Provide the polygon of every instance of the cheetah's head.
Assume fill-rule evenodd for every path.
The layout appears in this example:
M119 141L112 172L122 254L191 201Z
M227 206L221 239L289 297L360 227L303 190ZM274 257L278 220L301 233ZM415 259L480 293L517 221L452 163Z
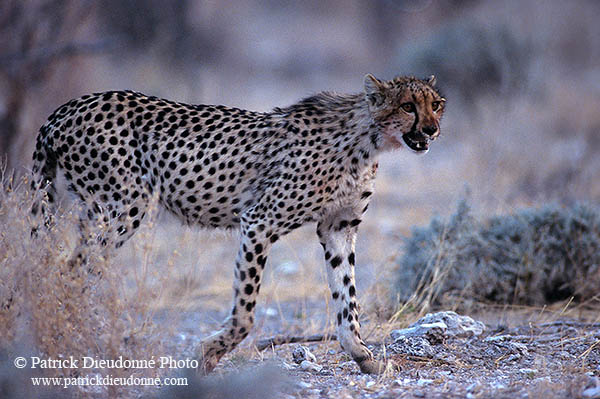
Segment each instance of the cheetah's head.
M435 88L435 77L431 76L427 81L411 77L398 77L389 81L380 81L370 74L366 74L364 81L366 99L371 116L382 132L384 148L394 149L402 147L404 143L408 148L417 153L426 153L429 149L430 142L436 139L440 133L439 124L444 111L445 100Z

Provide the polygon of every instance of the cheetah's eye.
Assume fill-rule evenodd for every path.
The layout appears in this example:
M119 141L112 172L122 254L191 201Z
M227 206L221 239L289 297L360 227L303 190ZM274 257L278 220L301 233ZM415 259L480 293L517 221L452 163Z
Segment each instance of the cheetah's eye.
M414 112L414 110L415 108L413 103L409 102L401 104L401 108L406 112Z
M441 106L441 101L434 101L432 104L432 110L435 112L439 110Z

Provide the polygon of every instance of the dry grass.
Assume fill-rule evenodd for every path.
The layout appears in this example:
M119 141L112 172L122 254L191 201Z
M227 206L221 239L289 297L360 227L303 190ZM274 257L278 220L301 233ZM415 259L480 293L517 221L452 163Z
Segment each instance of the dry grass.
M67 263L77 237L74 227L77 216L76 209L58 212L52 230L40 229L36 238L30 238L31 228L41 224L41 219L30 216L31 203L40 193L31 193L26 179L16 182L3 178L0 193L0 221L4 227L0 233L0 347L9 348L20 343L28 343L30 353L56 359L72 356L76 359L88 356L100 359L149 359L162 354L163 343L169 332L168 328L155 322L152 304L161 298L161 290L157 288L166 278L168 271L158 274L151 271L147 266L153 260L149 247L141 250L142 267L134 269L115 261L112 252L99 245L91 247L89 262L82 270L74 270ZM154 376L165 371L156 368L129 370L103 368L87 371L115 377L140 376ZM114 386L95 391L93 395L115 397L123 394L125 388ZM46 369L48 375L74 376L70 369Z

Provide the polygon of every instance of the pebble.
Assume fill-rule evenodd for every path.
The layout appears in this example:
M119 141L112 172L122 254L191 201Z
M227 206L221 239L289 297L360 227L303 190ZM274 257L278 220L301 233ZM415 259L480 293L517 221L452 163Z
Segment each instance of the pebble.
M413 336L408 337L400 335L395 340L388 348L392 353L406 354L426 358L433 358L436 352L427 339L423 337Z
M589 379L589 383L585 386L589 386L581 393L581 397L587 399L599 399L600 397L600 380L598 377L594 377Z
M508 335L500 335L496 336L491 336L484 339L484 342L500 342L512 340L512 336Z
M427 379L421 378L415 383L419 386L423 386L431 384L434 381L431 379Z
M319 372L324 368L320 365L315 363L308 360L305 360L300 363L300 366L303 370L308 371L315 372L317 373Z
M411 380L412 379L406 378L402 379L404 380L398 379L397 379L393 381L393 385L400 386L404 386L410 384Z
M479 384L478 382L474 382L466 388L467 392L472 392L476 390L479 386Z
M309 383L301 380L297 382L297 386L298 384L299 388L304 389L311 388L312 386L313 385Z
M281 364L283 369L287 370L291 370L295 369L295 366L291 364L284 361L282 361Z
M293 359L296 364L300 364L305 360L316 363L316 357L310 351L306 346L298 345L293 349L292 356Z
M529 377L532 377L539 372L538 371L537 369L524 368L517 370L520 372L518 373L524 374Z
M596 399L600 398L600 387L593 387L587 389L582 392L582 397L588 399Z

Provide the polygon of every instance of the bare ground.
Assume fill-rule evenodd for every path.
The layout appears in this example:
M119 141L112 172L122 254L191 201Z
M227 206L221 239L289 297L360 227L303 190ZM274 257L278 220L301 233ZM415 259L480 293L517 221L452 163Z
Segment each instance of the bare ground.
M235 378L236 373L249 369L261 369L266 364L274 364L289 380L273 397L300 398L594 398L600 397L600 323L587 321L597 317L593 314L556 318L562 310L545 312L533 309L524 310L488 309L480 316L487 321L486 331L480 336L463 339L451 338L432 343L433 355L418 356L419 345L414 345L412 355L403 346L394 345L388 331L404 323L378 325L372 321L363 326L366 331L375 331L368 342L376 357L388 359L389 367L382 376L362 375L357 366L339 347L334 340L305 344L314 355L321 370L306 370L295 362L291 352L301 344L287 344L271 347L261 352L256 349L257 338L265 338L265 331L250 337L248 343L224 358L215 373L227 379ZM284 332L292 334L302 330L300 320L296 329L287 325ZM281 308L285 312L295 312L294 304L284 304ZM190 324L188 345L197 341ZM269 325L266 330L277 331L276 325Z

